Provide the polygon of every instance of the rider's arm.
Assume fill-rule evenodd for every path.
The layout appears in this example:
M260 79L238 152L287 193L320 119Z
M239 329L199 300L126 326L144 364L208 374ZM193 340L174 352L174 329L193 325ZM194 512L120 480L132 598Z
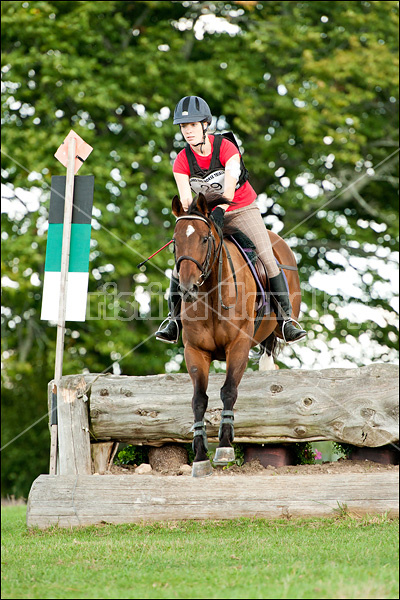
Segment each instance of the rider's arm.
M186 212L193 199L191 190L189 182L189 176L185 174L181 173L175 173L174 171L174 176L177 186L180 199L183 207Z
M224 195L227 199L232 201L235 194L235 190L240 173L240 154L235 154L226 162L225 169L225 176ZM230 206L226 204L222 205L220 206L225 210Z

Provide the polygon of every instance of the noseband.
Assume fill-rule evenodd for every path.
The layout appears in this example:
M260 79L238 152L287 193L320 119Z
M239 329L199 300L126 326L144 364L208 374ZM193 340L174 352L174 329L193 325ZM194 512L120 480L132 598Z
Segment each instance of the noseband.
M176 262L177 271L179 272L180 266L183 260L189 260L195 263L201 273L199 278L195 285L201 286L209 276L211 272L215 262L219 255L222 247L222 236L216 249L216 241L212 233L210 224L208 220L202 216L188 215L186 216L177 217L176 222L180 220L200 220L206 223L209 229L209 232L207 237L208 241L206 257L202 265L201 263L192 257L187 255L180 256ZM211 264L210 264L212 252L214 249L214 258Z

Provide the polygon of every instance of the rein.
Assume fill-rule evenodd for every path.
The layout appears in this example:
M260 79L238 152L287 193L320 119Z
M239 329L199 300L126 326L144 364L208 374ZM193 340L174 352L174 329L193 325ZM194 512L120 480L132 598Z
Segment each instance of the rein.
M231 269L235 285L236 299L237 301L237 285L236 276L233 263L228 249L223 240L222 234L220 237L218 247L216 247L216 242L211 230L210 222L204 216L190 215L186 215L177 218L176 223L180 220L200 220L206 223L209 228L207 253L203 264L201 264L191 256L185 255L180 256L176 262L176 266L178 273L181 264L183 260L189 260L195 263L201 272L201 274L196 284L198 287L202 286L211 273L217 259L219 259L218 274L218 286L220 303L223 309L228 310L235 305L227 306L223 303L221 290L223 257L221 251L223 246L225 249ZM214 249L214 257L211 264L210 263L212 249Z

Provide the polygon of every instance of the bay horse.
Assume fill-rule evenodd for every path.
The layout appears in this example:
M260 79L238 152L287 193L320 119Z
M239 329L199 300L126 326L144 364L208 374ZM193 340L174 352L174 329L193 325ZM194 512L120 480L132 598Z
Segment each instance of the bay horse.
M174 234L176 268L179 276L179 290L182 299L181 320L185 362L194 387L192 406L194 416L193 437L193 447L195 454L191 475L200 477L212 474L213 470L207 455L208 446L204 418L208 403L207 390L210 364L214 360L226 360L226 377L220 392L223 407L219 432L219 443L213 462L224 466L235 459L232 443L234 438L233 410L238 394L238 387L248 362L250 348L260 344L271 353L277 337L282 338L274 313L264 316L255 332L257 292L256 282L248 265L234 242L224 239L209 216L213 208L221 204L231 204L224 196L212 194L212 199L200 193L185 212L177 195L172 202L172 211L176 218ZM294 318L298 317L301 299L300 284L294 254L284 240L274 233L269 232L275 256L279 263L293 269L286 272Z

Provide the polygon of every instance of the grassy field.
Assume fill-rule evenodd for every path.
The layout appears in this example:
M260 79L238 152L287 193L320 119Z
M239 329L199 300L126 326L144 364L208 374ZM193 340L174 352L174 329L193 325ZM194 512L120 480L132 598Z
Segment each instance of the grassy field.
M148 525L106 525L64 530L55 528L45 531L27 530L25 523L26 506L10 506L2 508L2 598L102 599L241 598L398 598L398 521L380 517L357 518L344 515L328 519L288 520L261 520L241 519L229 521L167 523Z

